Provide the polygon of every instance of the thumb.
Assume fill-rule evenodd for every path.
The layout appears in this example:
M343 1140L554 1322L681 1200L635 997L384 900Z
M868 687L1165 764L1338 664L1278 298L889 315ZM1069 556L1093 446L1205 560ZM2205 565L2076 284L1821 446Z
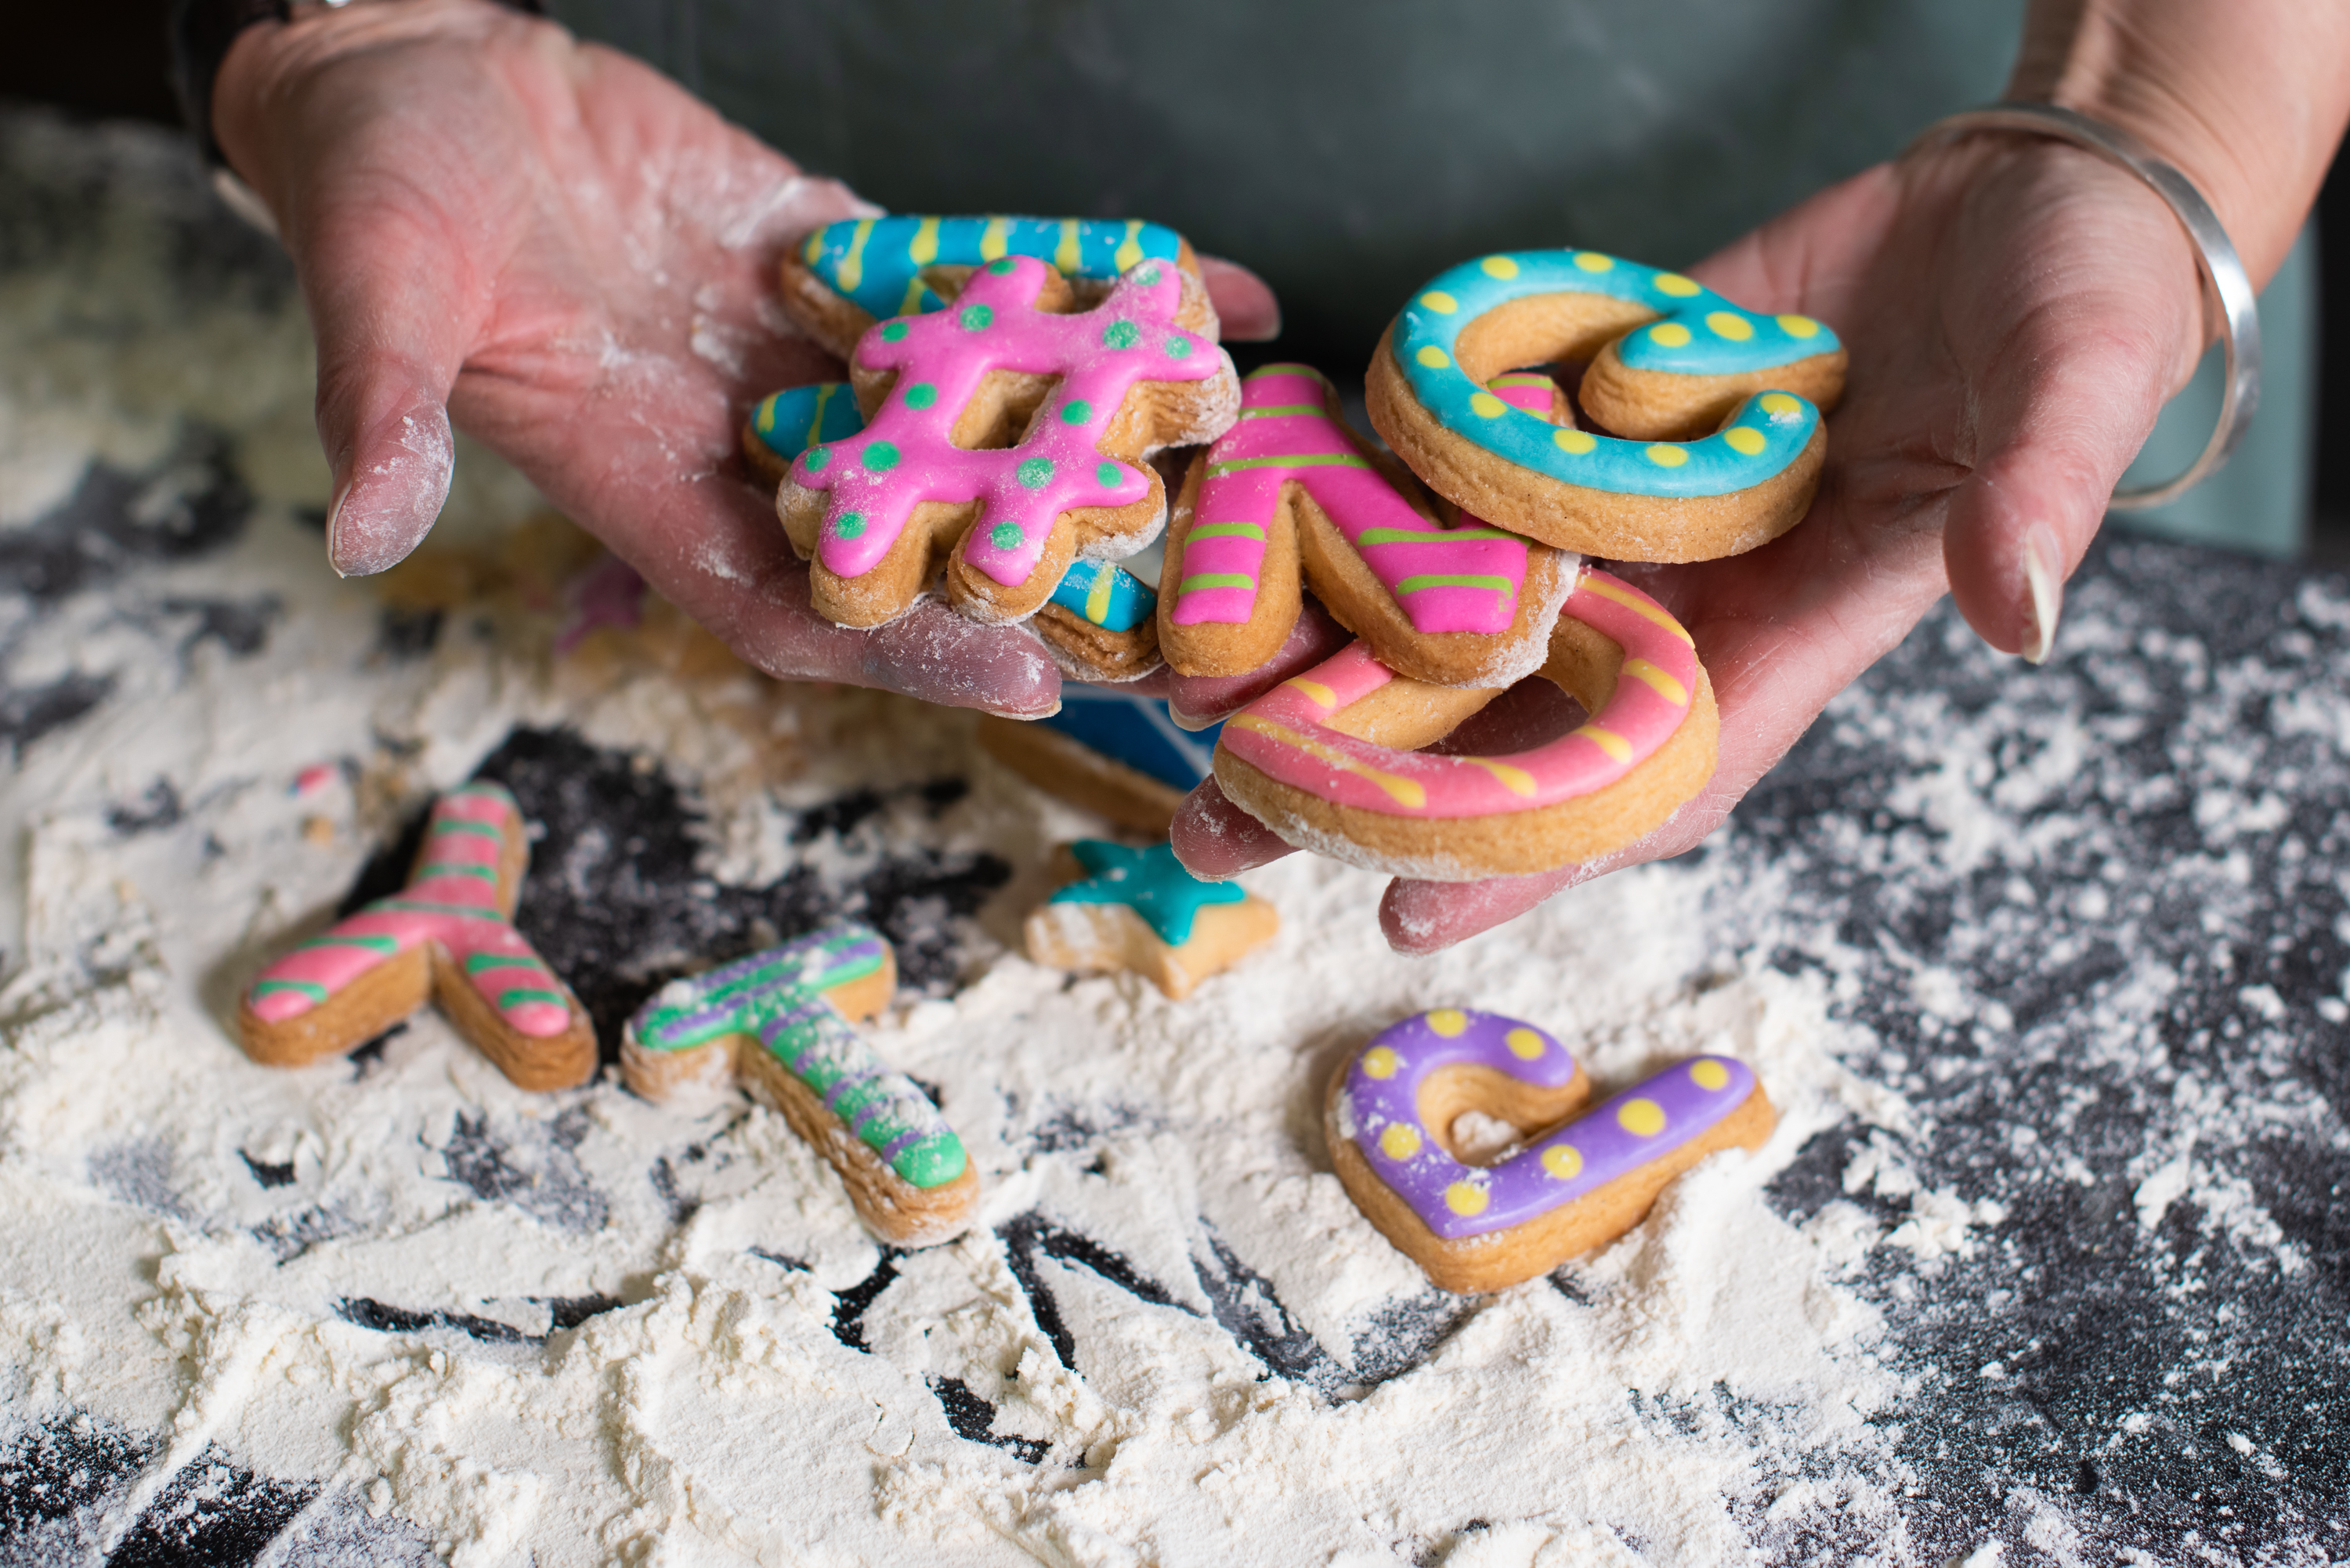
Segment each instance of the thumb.
M416 547L436 520L451 487L455 451L446 404L469 341L473 313L461 308L464 275L459 248L441 242L429 225L429 215L356 203L324 214L311 234L291 236L317 341L317 428L333 475L334 496L327 524L328 561L341 575L369 574L389 569Z
M1969 622L1993 647L2039 664L2053 649L2065 580L2085 554L2105 514L2114 487L2149 432L2169 385L2178 378L2183 337L2194 331L2193 317L2103 293L2047 306L2027 317L1973 381L1976 452L1970 472L1950 493L1943 541L1945 566L1953 597Z

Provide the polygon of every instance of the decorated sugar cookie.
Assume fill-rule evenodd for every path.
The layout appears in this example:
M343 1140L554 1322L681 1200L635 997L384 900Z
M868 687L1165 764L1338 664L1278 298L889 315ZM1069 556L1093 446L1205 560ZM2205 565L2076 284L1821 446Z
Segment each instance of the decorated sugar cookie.
M938 312L957 299L971 273L984 265L1012 256L1031 257L1049 265L1073 284L1081 303L1095 303L1113 281L1147 260L1161 260L1196 276L1200 267L1188 242L1170 228L1137 220L975 216L897 215L837 222L815 232L781 264L783 299L788 316L828 351L847 359L858 338L879 319Z
M1367 371L1367 398L1372 422L1400 459L1439 494L1495 524L1570 550L1621 560L1690 562L1735 555L1762 544L1801 520L1816 487L1826 448L1821 415L1840 396L1847 357L1835 332L1809 317L1751 313L1688 278L1591 251L1562 250L1497 254L1450 269L1415 294L1383 337ZM1607 433L1565 428L1512 405L1487 385L1499 372L1556 361L1590 361L1579 391L1583 408Z
M738 1084L778 1113L839 1171L860 1218L883 1241L911 1247L944 1240L966 1228L979 1194L979 1182L961 1141L928 1096L908 1078L884 1064L849 1021L868 1017L887 1004L895 988L894 953L878 931L841 920L794 941L665 987L631 1018L622 1039L622 1071L630 1088L652 1101L664 1100L685 1084Z
M1707 1055L1677 1064L1590 1109L1587 1077L1557 1040L1528 1023L1482 1012L1443 1008L1408 1019L1379 1033L1334 1074L1326 1103L1326 1133L1337 1175L1366 1217L1442 1289L1458 1293L1497 1291L1615 1239L1640 1220L1669 1180L1720 1148L1759 1148L1775 1126L1775 1114L1751 1068L1732 1058ZM1521 1145L1492 1164L1472 1164L1461 1159L1452 1127L1471 1110L1509 1123L1521 1133Z
M397 896L377 900L265 969L241 1000L237 1027L246 1051L255 1061L291 1067L352 1050L432 1002L517 1085L536 1091L573 1086L593 1076L598 1058L592 1026L577 1001L511 923L529 856L525 826L512 794L496 784L476 783L450 792L435 802L409 884Z
M1543 675L1577 700L1592 716L1560 738L1507 756L1440 755L1420 752L1501 693L1431 686L1396 676L1360 641L1260 697L1225 722L1214 758L1222 792L1290 844L1377 870L1435 880L1471 880L1579 865L1627 846L1660 826L1711 778L1719 728L1711 687L1689 635L1660 605L1611 575L1591 570L1577 583L1555 628Z
M1154 590L1139 577L1110 562L1075 560L1031 623L1063 671L1080 680L1114 682L1137 679L1159 667ZM791 461L810 447L856 435L865 425L848 383L820 383L785 389L760 400L744 424L742 445L754 470L779 485L787 474Z
M1080 841L1067 847L1069 881L1028 917L1025 931L1028 956L1040 965L1085 971L1128 970L1141 974L1174 1001L1186 997L1203 980L1228 968L1278 933L1278 917L1271 905L1248 894L1234 882L1209 883L1191 876L1164 842L1140 850L1102 841Z
M1199 280L1163 261L1145 261L1126 274L1095 309L1075 311L1067 284L1045 263L1016 255L990 263L971 276L952 310L889 320L859 340L850 368L868 424L859 433L803 450L778 493L777 510L795 549L810 559L815 607L839 625L875 627L901 614L944 567L947 599L972 618L993 623L1025 618L1047 600L1075 558L1116 559L1149 544L1165 522L1164 485L1146 457L1163 447L1210 441L1232 424L1239 404L1237 376L1219 347Z
M1553 623L1580 566L1573 556L1466 516L1451 528L1440 524L1414 482L1356 437L1340 418L1334 389L1315 369L1284 363L1259 369L1246 379L1239 423L1195 459L1170 526L1159 637L1170 664L1187 676L1232 676L1258 669L1279 649L1299 615L1301 576L1341 623L1363 638L1390 670L1445 686L1506 686L1544 664ZM1557 388L1544 377L1502 377L1496 389L1546 421L1565 408Z

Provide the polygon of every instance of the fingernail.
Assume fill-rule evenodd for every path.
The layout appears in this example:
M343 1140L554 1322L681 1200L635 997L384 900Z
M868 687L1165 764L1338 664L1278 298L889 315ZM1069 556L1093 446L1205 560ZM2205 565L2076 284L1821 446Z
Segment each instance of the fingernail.
M2027 591L2024 634L2018 653L2033 666L2043 664L2050 655L2062 607L2064 580L2060 552L2054 534L2043 524L2033 524L2024 539L2023 563Z
M353 488L353 482L347 482L337 491L330 506L325 525L326 551L329 565L338 577L348 576L340 564L341 555L338 547L339 527L345 504Z

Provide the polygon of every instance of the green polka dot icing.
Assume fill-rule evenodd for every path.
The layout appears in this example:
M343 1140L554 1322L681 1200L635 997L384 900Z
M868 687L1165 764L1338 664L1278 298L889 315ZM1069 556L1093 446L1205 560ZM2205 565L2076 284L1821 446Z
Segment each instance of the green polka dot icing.
M1008 274L1012 269L1014 264L1009 257L1002 257L989 264L988 270L999 275Z
M966 307L962 311L959 317L960 323L965 329L974 331L983 330L993 324L994 312L986 305L973 305Z
M894 467L899 460L899 450L893 444L885 441L878 441L868 445L863 453L862 461L866 470L876 472L884 472Z
M1006 523L999 524L992 531L991 540L999 550L1010 551L1018 548L1024 539L1024 531L1015 524Z
M864 533L867 524L864 518L859 513L850 512L840 515L834 521L833 533L838 538L851 540L858 538Z
M1457 339L1471 322L1511 300L1545 295L1599 294L1641 305L1662 317L1619 338L1618 354L1628 368L1697 376L1770 369L1837 348L1834 331L1804 317L1767 317L1746 310L1683 276L1587 250L1511 252L1461 264L1417 290L1398 318L1394 356L1412 392L1442 427L1513 462L1564 483L1604 492L1680 499L1744 491L1781 472L1803 452L1819 423L1819 412L1807 400L1777 390L1750 396L1726 429L1700 441L1668 443L1629 441L1563 431L1530 412L1503 406L1455 363Z
M1170 337L1164 346L1164 350L1170 358L1181 358L1186 357L1192 351L1190 343L1181 337Z
M1081 426L1089 422L1094 416L1090 402L1078 398L1068 402L1062 409L1059 416L1064 423L1075 426Z
M1124 472L1118 463L1106 460L1097 466L1096 478L1098 483L1105 487L1111 487L1120 483L1124 476Z
M907 324L902 321L892 320L880 327L880 334L884 340L891 342L902 341L908 331Z
M1103 331L1102 341L1110 348L1120 349L1132 348L1139 340L1139 328L1131 321L1120 320L1111 324Z
M830 462L832 454L828 447L817 446L808 449L805 453L802 460L806 469L812 472L821 472Z
M1024 489L1036 490L1043 488L1051 480L1055 465L1049 459L1035 458L1021 462L1015 472L1017 481Z
M903 396L906 407L918 410L929 408L936 401L937 389L933 384L927 382L917 382L909 388Z

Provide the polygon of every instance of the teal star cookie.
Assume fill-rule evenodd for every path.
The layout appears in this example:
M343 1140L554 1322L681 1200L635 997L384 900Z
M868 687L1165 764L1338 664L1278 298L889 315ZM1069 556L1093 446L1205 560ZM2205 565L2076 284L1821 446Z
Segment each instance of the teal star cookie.
M1237 883L1210 883L1192 877L1177 860L1169 843L1135 850L1108 841L1087 840L1071 844L1070 850L1089 876L1087 879L1065 886L1051 896L1052 903L1122 904L1131 909L1166 942L1178 948L1191 940L1198 911L1205 906L1242 903L1247 895Z

